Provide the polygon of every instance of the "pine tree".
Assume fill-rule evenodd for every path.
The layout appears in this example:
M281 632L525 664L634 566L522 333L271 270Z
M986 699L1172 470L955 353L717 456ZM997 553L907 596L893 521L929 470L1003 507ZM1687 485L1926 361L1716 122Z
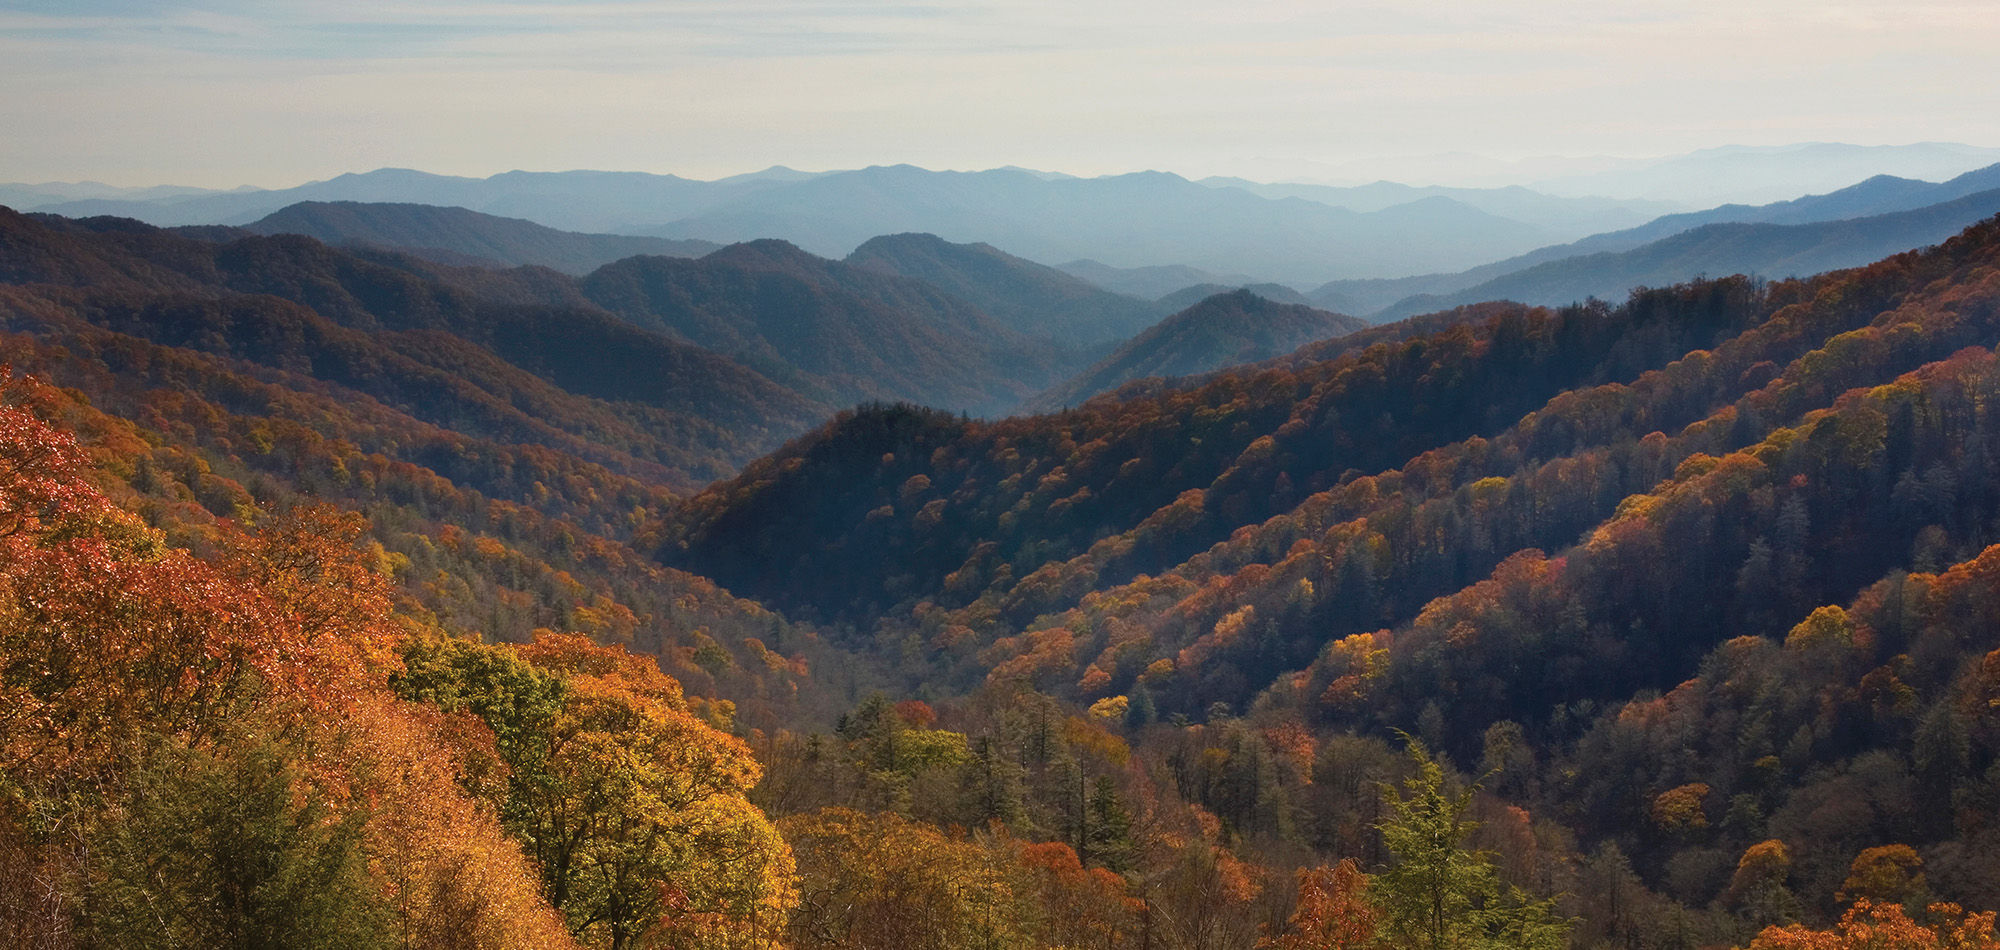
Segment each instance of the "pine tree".
M1087 836L1090 859L1108 869L1121 874L1131 869L1134 847L1132 836L1133 817L1120 800L1113 780L1107 776L1098 776L1088 802L1089 822Z
M360 844L364 812L335 815L312 795L295 793L301 782L279 747L251 740L218 753L165 744L130 778L121 820L111 819L94 838L94 869L100 883L88 897L86 917L93 942L104 947L183 946L223 950L384 948L394 945L388 911L369 878Z
M1468 818L1474 789L1450 790L1443 769L1420 742L1411 738L1408 749L1417 773L1405 781L1402 794L1387 788L1383 797L1390 816L1378 825L1393 862L1373 879L1370 888L1384 917L1384 929L1395 946L1419 950L1555 950L1565 945L1570 923L1553 915L1553 900L1534 901L1517 888L1502 884L1489 854L1467 850L1462 844L1478 825Z

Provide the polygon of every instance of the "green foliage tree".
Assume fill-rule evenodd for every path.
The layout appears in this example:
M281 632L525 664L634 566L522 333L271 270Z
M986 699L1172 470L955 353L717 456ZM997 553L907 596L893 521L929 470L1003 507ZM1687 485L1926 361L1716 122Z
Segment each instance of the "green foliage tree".
M1109 776L1098 776L1095 781L1088 803L1089 823L1087 833L1088 852L1091 860L1115 872L1124 873L1132 868L1135 848L1132 815L1119 798L1115 784Z
M1501 881L1489 854L1465 849L1464 842L1478 825L1469 816L1474 788L1451 788L1442 765L1414 738L1408 744L1415 773L1403 782L1403 791L1383 789L1388 816L1377 826L1392 858L1388 867L1371 879L1370 890L1383 915L1383 929L1395 946L1421 950L1553 950L1565 946L1570 922L1555 915L1552 900L1538 900Z
M93 839L93 871L100 883L90 891L84 919L92 944L105 947L206 947L221 950L346 950L396 946L387 908L369 877L361 844L365 812L337 813L319 800L272 743L250 740L214 752L164 743L128 778L122 812L109 813Z
M548 633L527 646L491 647L465 641L411 645L405 652L406 668L396 685L407 696L479 716L495 733L495 746L512 772L502 810L507 826L541 867L546 896L582 941L619 950L642 942L761 945L773 936L792 900L792 858L774 828L743 796L761 774L746 747L690 715L678 683L661 673L652 659L597 645L579 636Z

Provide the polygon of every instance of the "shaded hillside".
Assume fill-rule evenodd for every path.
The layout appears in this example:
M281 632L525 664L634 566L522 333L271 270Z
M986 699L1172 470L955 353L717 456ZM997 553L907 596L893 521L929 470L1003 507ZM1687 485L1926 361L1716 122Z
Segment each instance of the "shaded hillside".
M1835 191L1757 206L1732 204L1698 212L1665 215L1640 226L1595 235L1567 244L1555 245L1453 274L1434 274L1395 279L1336 280L1316 288L1308 295L1317 306L1391 319L1440 300L1486 299L1461 292L1541 265L1576 258L1629 251L1713 223L1809 224L1879 216L1940 206L2000 187L2000 166L1990 166L1937 183L1880 175ZM1908 247L1883 246L1822 268L1857 265ZM1701 271L1674 272L1652 283L1684 280ZM1959 227L1977 218L1958 220Z
M1218 294L1226 294L1239 289L1247 291L1263 299L1278 303L1312 306L1311 301L1297 291L1285 285L1269 283L1252 283L1234 286L1211 283L1204 283L1185 287L1155 299L1153 307L1169 316L1180 312Z
M1529 303L1558 304L1594 297L1615 299L1635 287L1664 285L1702 274L1746 273L1774 277L1805 275L1862 264L1884 256L1942 241L1967 225L2000 210L2000 188L1919 209L1869 217L1805 224L1709 224L1629 250L1568 257L1515 271L1451 293L1414 296L1397 302L1376 314L1383 319L1484 300L1511 299Z
M1651 486L1691 452L1738 446L1806 414L1846 388L1884 383L1994 333L1992 311L1957 289L1987 273L1997 245L1989 226L1926 256L1899 258L1869 271L1761 287L1738 278L1648 291L1619 307L1505 308L1463 315L1485 319L1397 339L1386 326L1362 332L1386 336L1359 350L1329 341L1329 358L1280 360L1265 371L1225 374L1204 385L1091 403L1068 413L979 425L905 409L850 415L691 500L678 515L665 554L671 564L699 564L729 588L815 616L851 620L934 604L988 641L1041 628L1098 593L1137 585L1112 599L1147 614L1155 648L1116 661L1122 676L1186 648L1236 595L1202 599L1202 619L1176 620L1152 612L1196 593L1191 587L1166 602L1151 599L1164 573L1197 579L1237 572L1246 556L1270 565L1322 531L1359 519L1393 535L1364 573L1371 592L1361 597L1345 555L1287 563L1312 570L1316 624L1278 623L1255 669L1188 668L1185 702L1239 701L1279 666L1309 660L1331 628L1365 632L1414 613L1525 547L1560 548L1612 513L1618 499ZM1486 477L1519 478L1524 517L1502 532L1479 498L1456 490ZM1414 511L1431 502L1466 543L1424 548ZM1924 330L1885 328L1850 337L1892 309ZM1606 458L1539 466L1624 443L1612 468ZM1638 443L1650 431L1676 432L1713 415L1717 420L1665 442ZM1272 574L1253 582L1276 597L1297 574ZM1793 362L1828 345L1846 356ZM1839 596L1837 572L1815 596ZM1089 652L1067 653L1081 677Z
M953 244L933 235L908 233L876 237L865 242L846 258L846 264L924 281L946 293L973 304L1016 332L1049 340L1074 349L1126 339L1152 324L1154 311L1142 301L1106 291L1059 270L1006 254L986 244Z
M611 264L583 278L578 285L591 301L639 325L721 352L791 386L835 404L898 399L983 414L1004 412L1069 368L1074 357L1003 326L972 305L925 282L818 258L778 240L731 246L698 260L640 256Z
M301 237L253 238L218 246L119 222L72 222L61 232L9 213L0 217L0 265L13 279L0 288L0 329L12 368L62 386L89 443L100 448L140 511L180 543L201 545L219 517L255 522L261 510L318 500L366 513L403 595L451 631L524 641L538 628L576 629L652 651L699 696L731 695L741 712L769 724L813 704L810 681L765 666L769 648L818 656L803 632L689 574L660 568L641 552L679 492L730 470L757 446L827 411L718 356L644 331L600 311L541 309L480 301L410 270L352 256Z
M538 265L579 276L615 260L642 254L697 258L720 247L714 243L560 231L520 219L498 217L458 208L415 204L341 202L300 202L242 226L245 230L263 235L298 234L313 237L331 245L356 245L387 248L452 265L478 261L500 266Z
M1431 751L1486 777L1476 797L1510 879L1577 915L1581 945L1743 946L1767 923L1829 927L1857 897L2000 904L1983 804L2000 792L2000 735L1988 701L2000 688L2000 643L1992 629L2000 374L2000 218L1928 249L1801 281L1704 280L1558 310L1501 305L1428 318L1425 329L1374 327L1360 349L1335 340L1261 368L1040 417L978 423L900 406L853 412L684 503L666 530L663 559L702 566L731 590L846 626L854 640L900 658L910 694L967 696L957 715L1033 758L1033 726L1012 733L984 704L1080 710L1128 743L1143 775L1118 789L1166 808L1195 805L1224 829L1231 852L1279 869L1348 857L1391 874L1395 860L1370 856L1386 801L1362 786L1409 775L1390 743L1411 740L1420 775ZM1037 781L1073 790L1079 739L1059 768L1030 766L1014 803L1060 823ZM1862 875L1892 858L1903 871L1871 886ZM813 774L801 749L785 767Z
M958 606L978 597L991 584L998 595L1044 566L1076 557L1111 535L1122 553L1089 575L1099 582L1170 567L1247 523L1256 523L1353 474L1386 469L1438 445L1506 429L1518 417L1572 386L1634 377L1751 320L1757 303L1741 287L1715 284L1650 298L1611 317L1593 310L1528 311L1286 370L1224 375L1208 385L1122 402L1101 400L1058 415L976 424L911 409L869 410L841 418L689 501L664 552L670 564L695 565L732 590L808 616L853 621L892 606L932 598ZM1044 610L1036 597L1005 608L1009 623L1023 623ZM896 552L891 556L855 557L855 550Z
M1089 259L1080 259L1057 265L1057 269L1102 288L1144 300L1154 300L1190 286L1209 284L1226 287L1241 286L1258 282L1257 278L1242 274L1219 274L1184 265L1158 265L1131 267L1115 267Z
M1151 377L1185 377L1278 357L1311 342L1350 333L1368 325L1353 318L1296 304L1274 302L1246 288L1212 295L1151 327L1078 376L1037 396L1026 408L1045 411L1073 406L1136 379Z
M359 257L300 236L254 237L221 244L198 241L117 219L59 220L59 229L10 213L0 220L6 243L0 246L0 278L12 283L74 286L140 307L162 292L225 300L240 295L266 295L299 305L320 319L373 339L375 347L427 362L439 373L458 374L473 361L498 359L511 372L530 374L575 396L602 399L657 418L648 424L700 434L701 446L685 477L698 481L724 469L732 456L754 452L759 442L776 442L816 417L824 407L714 353L640 328L593 307L547 308L486 300L435 278L426 264L392 255ZM395 385L395 374L361 376L376 385ZM417 404L414 409L448 415L452 407ZM676 437L668 435L657 450L672 456ZM410 342L388 345L386 334L405 334ZM573 413L553 412L553 419L572 419Z

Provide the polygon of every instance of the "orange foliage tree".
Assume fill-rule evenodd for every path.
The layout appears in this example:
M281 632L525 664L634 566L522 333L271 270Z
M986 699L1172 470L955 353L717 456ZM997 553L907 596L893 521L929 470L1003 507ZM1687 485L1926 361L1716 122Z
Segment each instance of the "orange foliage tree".
M1818 932L1799 925L1766 928L1749 944L1749 950L2000 950L2000 940L1994 933L1994 912L1968 914L1954 904L1932 904L1927 914L1937 922L1927 925L1911 920L1898 903L1875 904L1865 899L1856 902L1833 929Z
M1284 933L1265 937L1257 943L1259 950L1366 950L1380 946L1377 929L1379 915L1366 898L1367 877L1350 857L1330 869L1325 866L1299 870L1298 875L1298 893L1294 912Z
M747 745L710 727L690 710L678 682L662 673L654 659L574 635L543 632L532 644L490 648L462 640L412 642L396 687L407 696L480 717L511 774L501 806L508 825L541 869L545 893L580 938L618 950L638 946L765 946L776 939L796 898L791 853L768 820L744 796L761 775Z

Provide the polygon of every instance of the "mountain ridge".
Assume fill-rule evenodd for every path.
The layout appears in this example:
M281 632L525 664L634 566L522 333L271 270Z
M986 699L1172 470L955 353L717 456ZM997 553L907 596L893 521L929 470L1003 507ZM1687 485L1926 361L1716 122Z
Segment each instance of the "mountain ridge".
M1365 328L1368 324L1358 319L1297 304L1274 301L1245 288L1213 294L1155 324L1082 373L1034 397L1021 407L1027 412L1052 411L1080 403L1132 381L1150 377L1190 377L1278 357L1311 342Z
M284 233L303 234L333 245L379 246L455 265L477 260L498 267L540 265L579 277L617 259L643 254L697 258L720 248L712 242L653 239L623 235L564 232L520 218L505 218L455 207L400 203L340 202L298 202L242 226L243 230L266 235Z

